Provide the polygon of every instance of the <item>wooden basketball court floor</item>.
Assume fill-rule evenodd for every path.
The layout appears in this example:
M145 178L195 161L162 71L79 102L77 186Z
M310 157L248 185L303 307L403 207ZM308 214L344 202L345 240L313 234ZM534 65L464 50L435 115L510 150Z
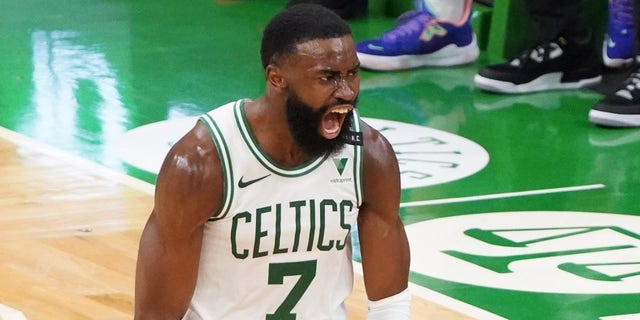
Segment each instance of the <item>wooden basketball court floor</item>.
M151 208L155 173L144 164L163 150L147 153L144 147L158 142L165 147L173 141L163 135L166 128L175 128L174 121L190 117L237 98L258 96L264 89L258 54L261 28L286 0L239 1L223 6L207 0L184 3L166 0L10 0L0 2L0 239L0 319L131 319L136 252L141 229ZM586 116L590 106L602 97L602 91L583 90L512 96L493 95L474 90L471 79L480 66L496 60L483 54L476 63L466 66L382 73L363 71L359 112L391 139L403 170L402 215L410 238L412 254L413 319L574 319L632 320L640 318L640 129L604 129L588 124ZM375 36L393 25L393 17L372 16L350 22L357 40ZM365 303L360 277L348 304L353 319L363 319ZM120 147L141 137L132 134L139 128L148 134L122 154ZM162 130L152 126L166 122Z
M98 165L38 143L26 137L0 129L0 219L2 227L0 234L0 299L5 309L0 308L0 320L16 320L23 316L27 319L127 319L132 318L135 266L139 237L152 206L153 185L117 173ZM415 296L412 301L413 319L470 319L464 315ZM364 319L366 304L362 277L358 274L354 291L348 302L351 319Z

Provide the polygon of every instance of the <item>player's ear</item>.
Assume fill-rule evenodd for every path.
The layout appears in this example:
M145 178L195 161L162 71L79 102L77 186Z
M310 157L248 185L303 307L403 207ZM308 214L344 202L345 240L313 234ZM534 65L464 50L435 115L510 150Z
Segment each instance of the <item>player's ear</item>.
M279 89L283 89L287 88L287 82L282 73L282 69L274 64L269 64L266 68L265 72L266 76L266 79L270 85L274 87Z

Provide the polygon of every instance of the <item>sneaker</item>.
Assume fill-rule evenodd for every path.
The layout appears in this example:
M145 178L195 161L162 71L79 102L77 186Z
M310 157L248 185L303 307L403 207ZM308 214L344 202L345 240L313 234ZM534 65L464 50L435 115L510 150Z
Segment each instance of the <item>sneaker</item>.
M488 91L502 93L525 93L550 90L565 89L575 89L598 84L602 81L601 70L601 65L595 52L589 44L569 43L564 37L560 37L550 42L528 50L516 58L506 63L491 65L481 68L474 78L475 87Z
M627 66L633 62L635 54L634 43L635 45L636 30L634 25L633 10L633 4L632 0L609 0L609 15L607 28L607 32L604 37L602 53L604 64L609 67L616 68Z
M593 106L589 113L589 121L598 125L610 127L640 127L640 68L636 68L628 77L621 88L615 92L607 96Z
M385 33L377 39L362 41L357 44L357 52L362 68L386 71L408 69L427 66L448 66L465 64L473 62L478 58L479 51L470 22L468 8L464 20L456 24L438 19L430 12L425 9L406 12L399 17L395 28Z

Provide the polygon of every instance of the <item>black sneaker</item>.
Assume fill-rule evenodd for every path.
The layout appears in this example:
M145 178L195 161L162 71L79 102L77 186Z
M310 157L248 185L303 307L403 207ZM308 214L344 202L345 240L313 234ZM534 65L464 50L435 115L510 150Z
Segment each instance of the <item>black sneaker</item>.
M506 63L491 65L482 68L474 78L475 86L484 90L501 93L524 93L560 89L576 89L601 83L601 63L590 43L584 44L570 43L563 37L559 37L550 42L526 51L518 57Z
M589 113L589 121L598 125L610 127L640 127L640 67L637 67L628 77L624 82L620 89L606 96L592 107Z

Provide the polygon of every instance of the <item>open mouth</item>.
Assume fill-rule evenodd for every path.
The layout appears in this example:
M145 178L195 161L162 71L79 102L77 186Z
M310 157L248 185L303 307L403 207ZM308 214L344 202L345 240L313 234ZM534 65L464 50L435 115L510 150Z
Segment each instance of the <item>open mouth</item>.
M342 104L344 105L339 105L329 108L325 113L322 118L322 124L320 129L320 133L324 138L328 139L332 139L336 138L339 134L341 130L343 124L346 117L353 109L353 105L347 104Z

